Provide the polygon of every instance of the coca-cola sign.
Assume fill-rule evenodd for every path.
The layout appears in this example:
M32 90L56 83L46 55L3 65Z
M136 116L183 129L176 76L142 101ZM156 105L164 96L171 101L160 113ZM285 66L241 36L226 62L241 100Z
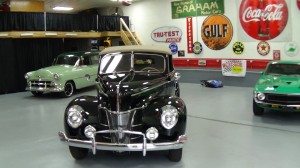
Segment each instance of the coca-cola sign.
M288 7L285 0L242 0L239 10L239 16L240 22L245 32L250 36L255 39L260 40L270 40L275 38L280 35L285 28L287 24L288 20Z

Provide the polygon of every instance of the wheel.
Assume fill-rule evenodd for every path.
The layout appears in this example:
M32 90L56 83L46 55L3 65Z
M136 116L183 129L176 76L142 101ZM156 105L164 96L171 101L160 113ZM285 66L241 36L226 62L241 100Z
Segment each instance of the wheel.
M143 71L148 71L161 72L157 69L152 67L146 67L140 70Z
M31 93L35 96L42 96L43 94L43 92L35 91L31 91Z
M80 148L71 146L69 146L69 150L73 158L77 160L81 160L85 158L88 154L89 149L84 148Z
M260 116L264 114L264 108L259 107L253 99L253 111L254 115Z
M74 86L72 82L68 81L69 82L66 82L64 89L64 91L60 93L61 95L61 97L69 97L73 95L74 90Z
M170 150L169 151L168 157L170 161L175 162L179 162L181 160L182 156L182 148L178 149Z

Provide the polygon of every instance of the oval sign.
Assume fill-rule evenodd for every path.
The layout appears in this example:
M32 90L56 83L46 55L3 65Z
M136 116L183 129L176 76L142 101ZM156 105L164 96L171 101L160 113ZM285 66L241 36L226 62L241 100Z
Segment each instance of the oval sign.
M178 47L176 43L174 42L173 42L169 45L170 51L171 49L172 54L176 54L178 51Z
M172 42L180 42L181 40L182 34L182 30L176 27L172 27L166 26L165 27L161 27L156 29L152 31L151 36L151 37L154 41L161 42L171 43Z
M203 48L202 49L202 44L199 42L195 42L193 45L193 52L196 54L200 54L201 53Z

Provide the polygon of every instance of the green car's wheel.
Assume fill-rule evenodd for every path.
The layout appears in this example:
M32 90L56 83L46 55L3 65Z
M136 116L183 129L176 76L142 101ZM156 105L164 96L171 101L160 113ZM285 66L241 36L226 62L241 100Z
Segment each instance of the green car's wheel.
M264 114L264 108L259 107L253 99L253 111L254 115L260 116Z
M64 89L64 90L65 91L61 92L61 96L64 97L69 97L73 95L74 89L74 84L72 82L68 81L69 82L66 82Z
M43 92L35 91L31 91L31 93L35 96L42 96L43 94Z
M81 160L85 158L88 154L89 149L84 148L80 148L71 146L69 146L69 150L73 158L77 160Z
M169 152L168 156L169 160L175 162L179 162L181 160L182 156L182 148L179 149L169 150Z

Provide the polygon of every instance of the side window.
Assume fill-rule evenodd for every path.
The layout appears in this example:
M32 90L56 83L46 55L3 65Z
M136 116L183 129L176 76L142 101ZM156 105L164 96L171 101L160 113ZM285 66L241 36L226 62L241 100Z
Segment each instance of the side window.
M82 64L85 65L90 65L90 62L89 57L82 57Z
M99 55L98 54L90 57L91 61L91 65L94 65L99 63Z

